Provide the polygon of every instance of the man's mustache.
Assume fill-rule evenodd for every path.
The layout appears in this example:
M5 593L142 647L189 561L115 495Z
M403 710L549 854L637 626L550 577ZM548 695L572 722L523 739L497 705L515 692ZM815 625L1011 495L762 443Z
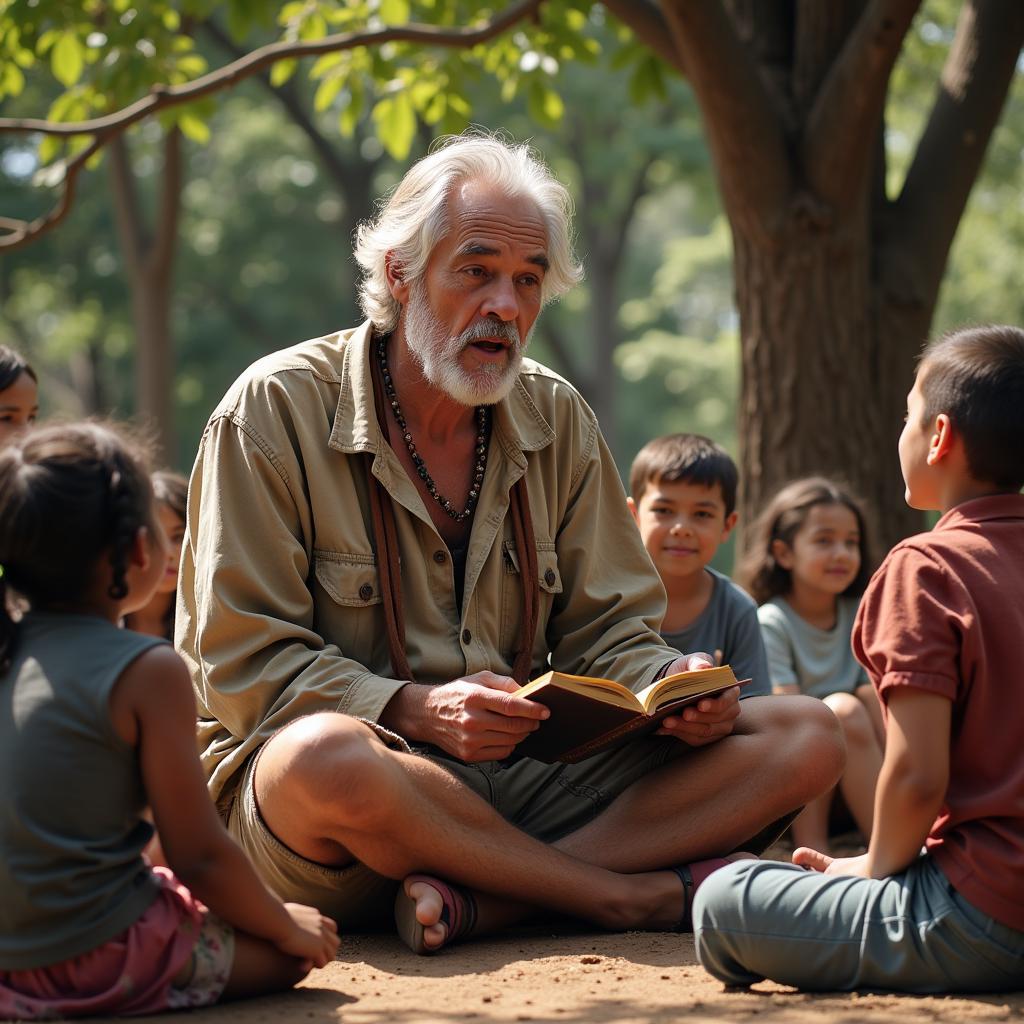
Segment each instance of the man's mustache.
M481 321L469 327L457 337L460 346L484 339L499 338L508 342L517 348L521 346L520 332L514 323L503 321L495 320L493 321Z

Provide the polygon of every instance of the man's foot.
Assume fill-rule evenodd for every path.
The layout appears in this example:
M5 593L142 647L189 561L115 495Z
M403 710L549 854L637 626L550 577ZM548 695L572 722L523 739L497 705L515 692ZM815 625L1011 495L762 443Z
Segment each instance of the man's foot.
M394 915L398 934L410 949L419 955L429 955L471 933L475 925L477 916L476 902L470 892L432 876L413 873L405 878L395 898Z
M677 866L671 869L678 877L683 887L683 909L674 928L677 932L693 932L692 915L693 899L698 888L712 873L734 861L745 859L757 859L755 855L742 851L722 858L714 858Z

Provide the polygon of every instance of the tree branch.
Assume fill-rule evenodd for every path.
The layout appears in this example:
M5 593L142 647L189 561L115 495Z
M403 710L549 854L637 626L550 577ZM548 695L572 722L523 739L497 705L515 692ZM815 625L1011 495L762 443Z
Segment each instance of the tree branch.
M259 83L281 103L296 126L304 133L319 157L322 165L345 196L351 189L352 181L350 172L337 152L309 115L292 80L276 87L271 84L269 74L263 72L256 76ZM244 52L232 42L222 28L212 20L202 23L202 29L224 50L236 60L244 56ZM367 161L361 160L361 170L365 175Z
M687 75L699 103L724 202L730 220L751 235L770 235L786 209L793 190L793 173L784 130L784 118L761 77L758 66L739 37L720 0L662 0L666 20L687 69Z
M650 0L605 0L604 7L631 30L641 42L678 72L685 77L686 72L683 56L674 42L667 22L657 4Z
M892 216L884 247L886 268L902 265L913 268L914 280L901 283L915 301L931 302L937 293L955 233L1007 95L1024 39L1024 5L1017 0L967 0L961 11L953 44L942 72L938 94Z
M313 42L279 42L266 45L219 69L179 86L155 85L148 95L121 110L99 118L76 122L59 123L27 118L0 118L0 132L35 132L58 136L95 135L90 145L66 165L62 194L58 203L48 214L31 222L5 218L0 224L8 233L0 237L0 250L18 248L52 229L69 211L74 190L74 182L88 158L136 123L162 110L191 102L229 87L282 59L292 59L393 42L409 42L453 48L470 48L493 38L536 12L545 0L523 0L477 28L444 28L428 25L409 25L333 35Z
M829 202L837 202L863 188L873 157L873 147L865 142L872 137L884 109L890 72L921 0L873 0L852 31L838 58L832 66L812 106L803 137L802 162L806 178L817 198Z

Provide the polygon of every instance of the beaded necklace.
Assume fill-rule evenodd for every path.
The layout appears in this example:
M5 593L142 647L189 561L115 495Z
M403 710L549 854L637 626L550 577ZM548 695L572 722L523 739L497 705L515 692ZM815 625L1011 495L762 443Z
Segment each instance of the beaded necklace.
M386 359L386 338L380 338L377 344L377 354L386 395L396 422L401 432L403 441L419 476L423 481L428 491L441 508L456 522L463 522L471 516L480 493L487 459L487 439L489 420L489 411L487 405L476 406L477 434L475 446L476 460L469 492L463 509L459 512L449 499L440 494L422 458L418 452L401 410Z

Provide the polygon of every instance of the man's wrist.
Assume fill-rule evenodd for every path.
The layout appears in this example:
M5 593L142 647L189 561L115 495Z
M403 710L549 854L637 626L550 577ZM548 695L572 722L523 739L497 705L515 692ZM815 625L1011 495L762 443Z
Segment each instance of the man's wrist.
M379 724L408 740L423 740L427 738L424 734L426 699L432 687L422 684L408 682L395 692L379 717Z

